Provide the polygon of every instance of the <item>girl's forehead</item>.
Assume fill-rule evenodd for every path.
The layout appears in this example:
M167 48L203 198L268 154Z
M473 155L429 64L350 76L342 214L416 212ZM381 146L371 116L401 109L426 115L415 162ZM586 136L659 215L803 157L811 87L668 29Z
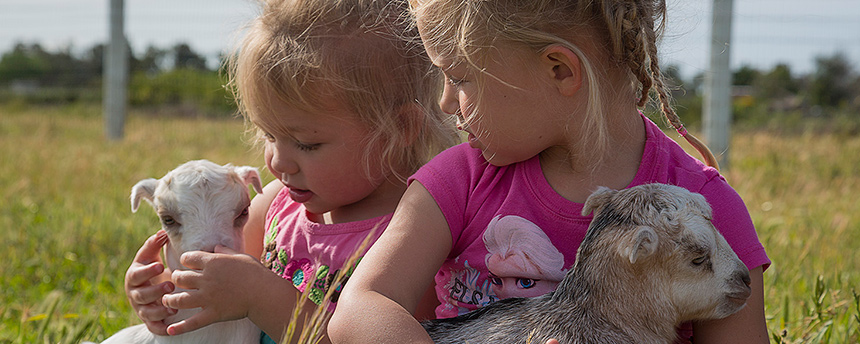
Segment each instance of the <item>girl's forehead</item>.
M271 106L250 116L250 121L256 126L267 133L291 136L302 134L313 134L333 128L341 128L363 126L358 116L344 107L336 106L331 107L305 108L283 104L276 106Z

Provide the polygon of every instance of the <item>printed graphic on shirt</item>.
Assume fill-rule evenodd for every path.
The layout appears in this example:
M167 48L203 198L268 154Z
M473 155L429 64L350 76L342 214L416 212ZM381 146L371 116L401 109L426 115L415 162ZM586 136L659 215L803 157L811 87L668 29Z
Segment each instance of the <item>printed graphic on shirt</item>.
M456 308L457 314L463 314L475 308L458 307L458 302L481 307L501 299L513 297L533 297L542 295L555 289L566 273L563 254L554 246L542 229L532 222L524 218L512 215L504 216L499 215L492 219L482 237L487 253L483 259L489 273L483 277L480 271L470 266L468 261L464 261L464 269L457 271L451 270L450 278L444 287L449 293L449 300L443 308L443 312L449 312Z
M480 271L471 267L468 261L464 261L464 270L456 271L452 271L451 278L444 287L449 293L449 302L446 302L444 306L446 311L451 311L455 306L457 308L457 314L463 314L472 310L468 308L459 307L455 305L459 302L482 307L499 300L497 296L493 294L492 287L486 278L479 287L478 282L480 275Z
M527 219L513 215L503 216L499 215L493 218L484 233L483 240L488 253L485 258L493 291L501 299L513 297L532 297L539 296L554 290L565 274L563 254L555 247L541 228Z

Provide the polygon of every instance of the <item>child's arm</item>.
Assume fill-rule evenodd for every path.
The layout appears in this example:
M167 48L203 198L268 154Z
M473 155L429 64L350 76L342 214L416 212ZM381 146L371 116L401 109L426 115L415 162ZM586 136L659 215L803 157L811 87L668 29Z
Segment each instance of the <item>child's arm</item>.
M265 231L265 226L266 216L271 205L280 190L284 187L283 183L278 180L274 180L266 185L261 193L254 197L249 208L249 218L244 228L244 233L245 253L258 259L262 256Z
M147 239L135 256L132 263L127 271L124 282L124 287L127 298L138 316L152 333L159 335L166 335L167 326L163 321L168 315L175 314L175 310L164 307L161 302L162 296L174 290L174 285L169 279L171 272L165 266L160 255L160 251L167 241L167 233L160 229L158 232Z
M434 276L451 249L452 239L446 220L437 204L426 189L418 182L413 182L403 196L388 227L362 260L346 286L328 328L333 343L433 343L412 314L416 309L428 286L432 284Z
M750 271L752 293L745 307L733 315L723 319L693 323L694 343L769 343L768 331L765 319L763 288L763 268L760 266Z

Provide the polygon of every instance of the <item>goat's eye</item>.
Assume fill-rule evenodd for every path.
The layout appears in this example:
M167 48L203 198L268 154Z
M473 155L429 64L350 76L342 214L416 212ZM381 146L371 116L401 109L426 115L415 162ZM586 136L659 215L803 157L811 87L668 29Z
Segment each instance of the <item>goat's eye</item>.
M247 217L249 214L249 209L250 208L246 207L236 216L236 219L241 219L239 218Z
M249 215L249 211L248 207L245 207L236 217L234 220L234 227L244 227L244 226L248 219Z
M699 266L703 264L708 260L708 256L707 255L705 256L698 257L692 260L692 264L695 266Z
M161 217L161 221L164 226L172 226L176 224L177 223L173 217L165 215Z

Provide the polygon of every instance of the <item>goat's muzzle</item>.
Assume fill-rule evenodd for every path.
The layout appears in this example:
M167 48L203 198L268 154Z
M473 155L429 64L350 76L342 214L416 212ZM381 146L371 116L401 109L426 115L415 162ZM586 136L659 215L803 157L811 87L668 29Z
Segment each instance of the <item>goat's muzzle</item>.
M731 284L734 291L726 295L731 301L739 306L745 304L751 293L751 289L750 287L751 281L748 270L740 270L733 274Z

